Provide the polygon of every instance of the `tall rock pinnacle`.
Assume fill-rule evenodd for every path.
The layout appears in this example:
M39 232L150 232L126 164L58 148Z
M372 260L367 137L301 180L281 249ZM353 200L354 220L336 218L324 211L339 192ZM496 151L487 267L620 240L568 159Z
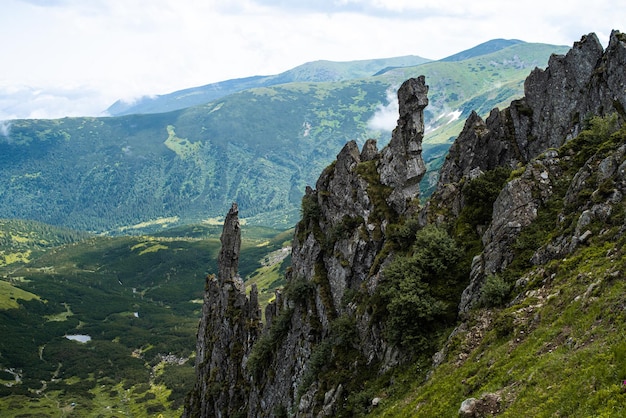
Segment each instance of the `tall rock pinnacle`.
M243 413L247 405L248 381L243 366L245 357L257 335L261 318L256 286L252 287L248 300L243 281L238 275L238 265L241 242L241 231L238 216L238 206L234 202L226 217L221 238L222 247L218 259L218 276L210 275L206 278L204 300L196 347L196 366L197 377L195 385L187 400L183 417L227 417Z
M221 243L221 248L218 259L218 280L222 283L231 281L238 275L238 267L241 242L241 233L238 215L238 207L237 203L233 203L225 219L222 234L220 239Z
M379 166L381 183L394 189L388 200L389 204L399 213L405 213L408 202L419 195L419 183L426 171L425 164L422 157L422 140L424 136L424 124L423 111L428 104L428 87L425 83L425 77L421 76L417 78L412 78L404 82L398 91L399 117L397 126L394 130L389 145L381 151L382 156Z

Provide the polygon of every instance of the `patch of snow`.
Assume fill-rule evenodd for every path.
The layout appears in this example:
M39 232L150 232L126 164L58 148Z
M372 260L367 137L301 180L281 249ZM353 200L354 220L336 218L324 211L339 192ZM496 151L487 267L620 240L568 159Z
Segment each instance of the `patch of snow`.
M462 113L462 111L461 110L458 110L451 112L445 116L451 117L449 118L448 124L458 120Z

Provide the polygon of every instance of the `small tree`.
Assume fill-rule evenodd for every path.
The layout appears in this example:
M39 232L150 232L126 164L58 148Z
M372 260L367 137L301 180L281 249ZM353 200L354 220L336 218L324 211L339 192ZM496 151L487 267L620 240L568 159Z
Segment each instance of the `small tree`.
M383 280L377 290L379 297L378 302L386 312L386 328L387 338L396 345L416 351L427 350L432 340L431 334L439 322L445 320L450 305L447 301L453 297L440 290L455 277L456 267L461 255L460 249L444 229L437 226L429 225L417 232L410 254L397 256L383 271Z
M488 275L481 289L479 301L482 306L489 307L493 307L502 306L507 300L510 290L510 286L503 278L498 275Z

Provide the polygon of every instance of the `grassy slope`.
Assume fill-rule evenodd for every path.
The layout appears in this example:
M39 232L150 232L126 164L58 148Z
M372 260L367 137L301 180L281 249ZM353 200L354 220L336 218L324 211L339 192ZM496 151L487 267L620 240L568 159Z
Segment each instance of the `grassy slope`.
M386 401L372 416L391 417L420 416L456 416L462 401L470 397L479 398L486 393L500 393L505 411L502 416L520 417L533 416L605 417L623 416L626 411L626 398L621 382L626 376L626 324L624 316L624 282L619 277L626 266L620 252L616 254L614 242L583 248L563 263L555 262L549 267L552 272L532 271L526 276L534 282L533 288L526 290L518 302L507 308L474 312L470 321L471 327L457 334L451 341L445 360L426 381L413 382L407 394Z
M132 104L127 104L121 101L117 102L108 109L108 113L114 116L134 114L159 113L182 109L214 101L226 96L240 91L294 82L314 82L343 81L352 79L369 77L386 68L414 66L430 60L415 56L400 57L343 62L327 61L323 60L306 63L277 75L263 76L256 76L238 79L228 80L203 86L191 88L155 97L145 97Z

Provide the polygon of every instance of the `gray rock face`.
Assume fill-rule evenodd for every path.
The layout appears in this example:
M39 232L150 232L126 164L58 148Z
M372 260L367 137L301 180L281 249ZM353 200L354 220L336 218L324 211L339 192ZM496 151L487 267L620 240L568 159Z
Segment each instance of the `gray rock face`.
M441 171L438 189L444 184L456 183L465 177L470 177L473 170L487 171L503 165L514 165L523 159L513 139L515 134L511 129L509 112L502 112L494 108L485 122L478 114L472 112L466 121L463 129L458 138L451 147L444 166Z
M424 222L449 220L457 217L465 204L460 185L472 178L473 173L485 172L503 166L514 168L520 164L526 165L525 173L507 184L494 204L491 224L487 226L482 237L484 251L473 263L470 283L463 293L460 305L460 313L466 312L477 301L485 275L499 272L511 262L511 245L522 230L535 219L539 207L551 195L553 183L559 177L558 162L562 157L546 150L557 148L580 133L588 115L608 115L616 113L626 117L626 36L613 30L607 50L603 50L595 34L584 35L565 56L552 56L545 70L535 69L525 81L525 97L512 102L510 106L502 111L494 108L485 122L474 112L468 119L462 132L452 146L440 173L438 187L421 218ZM572 238L561 237L561 242L556 242L535 256L534 261L545 260L572 249ZM601 172L605 176L617 169L620 159L612 159L602 163ZM583 184L590 174L583 169L573 184ZM597 205L594 210L598 217L605 216L607 209ZM586 232L581 223L575 241Z
M515 135L511 128L512 126L510 112L493 109L485 122L475 111L470 114L461 133L450 149L440 173L437 189L434 194L433 204L446 209L450 216L454 217L458 216L463 204L463 199L459 185L464 179L472 179L476 174L495 169L501 166L514 166L523 161L523 157L514 139Z
M260 323L260 310L258 305L256 288L252 289L250 299L246 297L244 284L237 272L241 240L241 235L237 205L233 204L226 218L221 238L222 246L219 256L219 271L218 276L211 275L206 278L204 299L196 349L196 368L197 378L194 388L190 394L183 415L185 417L228 417L244 412L247 401L247 379L243 369L244 358L256 336Z
M514 254L512 248L523 228L529 225L536 219L539 208L552 195L553 185L561 176L560 159L556 151L549 151L528 164L521 176L512 180L506 184L493 205L492 221L482 236L484 249L481 255L475 258L471 268L470 283L463 292L459 306L459 312L464 313L474 306L479 297L482 284L486 275L495 274L505 269L513 260Z
M356 313L353 306L345 300L346 295L363 287L374 290L377 283L377 268L373 267L386 239L387 216L399 216L411 207L410 202L418 197L419 181L425 170L421 154L421 143L423 135L423 110L427 103L427 89L423 77L406 81L398 92L400 117L390 145L378 153L375 140L368 140L360 151L355 141L348 142L337 156L337 160L322 173L314 189L307 188L303 201L308 213L297 226L293 242L291 271L287 278L289 282L302 281L314 284L312 297L303 303L285 298L268 308L272 318L288 310L291 314L290 328L283 342L279 345L266 375L251 386L247 416L269 416L278 408L296 411L298 416L312 416L316 413L330 417L344 399L339 396L344 390L341 386L330 388L323 395L317 393L320 389L315 382L308 387L301 387L311 354L330 333L333 320L341 316L351 316L355 322L359 341L358 349L369 364L377 363L383 369L397 363L399 354L384 341L380 324L373 322L366 312ZM391 188L390 196L384 201L371 195L386 187Z
M223 283L236 280L238 277L238 270L239 256L241 244L241 234L238 216L238 206L234 202L230 210L225 219L222 235L220 236L221 248L218 258L218 274L217 278Z
M550 148L557 148L579 133L588 115L606 115L616 112L623 114L626 107L626 76L623 67L626 62L626 45L623 34L613 30L609 45L604 53L595 33L583 36L565 56L552 55L545 70L535 69L525 81L525 97L515 101L505 110L493 109L485 122L473 112L467 120L463 130L451 148L440 173L437 193L441 195L446 185L458 183L476 168L486 171L505 165L514 167L520 162L524 164Z
M596 35L592 33L581 38L565 56L552 56L545 70L535 69L525 81L525 98L514 107L518 112L514 120L517 141L527 161L549 148L558 147L579 133L587 114L605 114L599 111L608 98L600 101L591 100L588 94L597 69L602 65L603 49ZM622 91L622 101L626 98ZM610 111L612 105L604 110Z
M419 183L426 171L425 164L422 158L422 142L424 131L423 109L428 105L428 88L425 84L425 76L421 76L416 79L410 79L404 82L398 91L399 113L398 125L394 130L389 144L381 153L381 158L379 166L380 180L382 184L392 187L393 191L388 199L389 204L399 213L405 213L409 201L419 195Z

